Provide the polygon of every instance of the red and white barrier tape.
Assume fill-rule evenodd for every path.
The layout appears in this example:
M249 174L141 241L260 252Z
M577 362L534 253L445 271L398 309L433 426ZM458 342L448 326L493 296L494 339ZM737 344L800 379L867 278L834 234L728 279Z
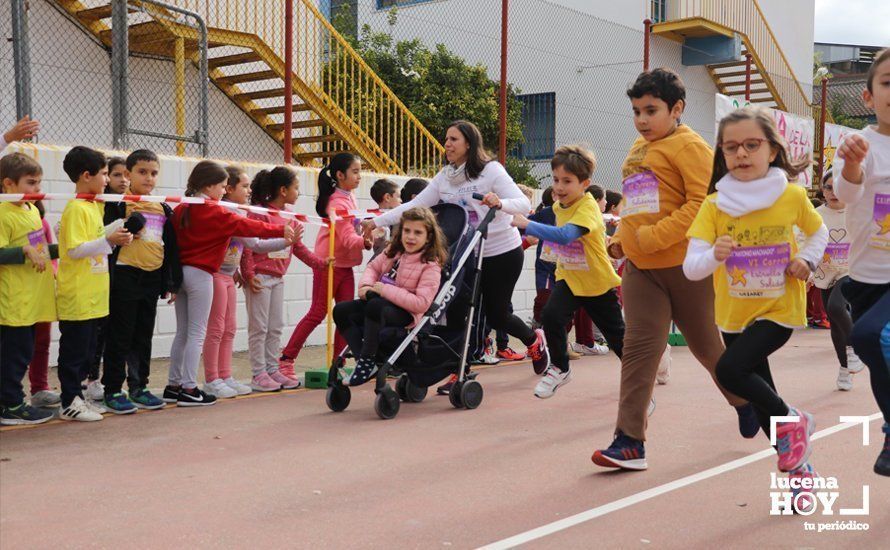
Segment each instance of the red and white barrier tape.
M67 200L80 199L93 200L101 202L143 202L166 203L203 204L218 204L227 208L263 214L278 215L314 225L325 226L329 224L328 219L317 216L309 216L288 210L274 210L259 206L238 204L226 201L217 201L199 197L177 196L103 194L64 193L37 193L33 194L0 194L0 202L15 202L45 200ZM336 209L335 214L337 220L362 219L372 218L382 214L383 210L358 210Z

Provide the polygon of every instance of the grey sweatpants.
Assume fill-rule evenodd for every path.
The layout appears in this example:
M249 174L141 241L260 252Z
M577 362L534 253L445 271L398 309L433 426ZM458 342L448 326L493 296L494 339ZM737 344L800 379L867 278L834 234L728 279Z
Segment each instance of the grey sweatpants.
M248 316L248 330L249 356L253 377L265 371L270 373L279 370L278 361L281 351L281 345L280 341L283 327L284 283L283 278L263 274L259 274L255 276L262 284L262 289L254 294L245 284L245 291Z
M183 266L183 282L174 304L177 323L177 328L171 351L171 362L168 383L173 386L181 386L186 389L197 388L197 374L213 298L213 278L210 273L191 266Z

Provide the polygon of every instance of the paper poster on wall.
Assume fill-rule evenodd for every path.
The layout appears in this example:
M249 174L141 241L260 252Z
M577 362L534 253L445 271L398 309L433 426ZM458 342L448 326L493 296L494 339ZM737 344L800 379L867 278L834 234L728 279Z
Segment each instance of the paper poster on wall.
M767 109L773 117L780 133L786 139L792 159L796 161L806 158L811 166L799 176L799 183L807 188L811 188L812 184L813 172L812 166L815 135L815 124L813 119L799 116L773 109ZM742 101L720 94L716 94L716 125L726 115L739 108L750 105L750 103Z
M831 171L833 164L833 160L838 146L842 138L847 134L857 130L848 127L829 123L825 123L825 137L823 153L825 159L824 170L826 174Z

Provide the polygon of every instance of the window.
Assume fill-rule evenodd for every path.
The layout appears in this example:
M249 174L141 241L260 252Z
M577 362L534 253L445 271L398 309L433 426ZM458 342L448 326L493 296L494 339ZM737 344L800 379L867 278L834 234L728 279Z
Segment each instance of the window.
M555 151L555 93L547 93L529 94L516 96L522 102L522 122L524 142L513 150L512 154L517 157L534 160L550 159Z
M650 10L651 12L650 17L653 23L658 23L666 21L666 4L667 0L650 0Z
M392 7L409 6L409 5L423 3L433 1L431 0L376 0L377 9L380 10L388 9Z

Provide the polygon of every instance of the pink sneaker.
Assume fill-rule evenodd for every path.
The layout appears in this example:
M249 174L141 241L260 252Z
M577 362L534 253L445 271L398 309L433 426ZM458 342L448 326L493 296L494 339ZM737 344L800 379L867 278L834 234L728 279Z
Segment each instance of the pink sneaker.
M275 382L280 384L283 389L296 389L302 386L299 380L290 378L278 371L274 371L267 374Z
M789 416L799 416L799 422L778 422L776 428L776 437L778 456L778 470L785 472L800 469L807 461L811 453L810 436L815 430L815 423L813 417L808 413L789 408Z
M813 467L806 461L799 469L794 470L789 473L789 480L799 479L796 490L792 484L792 491L793 497L796 501L796 507L792 504L793 510L807 515L815 509L816 502L812 491L801 488L800 484L804 478L812 479L818 476Z
M250 384L251 390L263 392L273 392L281 390L282 384L276 381L265 372L262 372L252 378L251 385Z
M286 362L282 361L279 361L279 368L278 372L287 377L293 380L298 380L295 372L294 363L292 360L287 360Z

